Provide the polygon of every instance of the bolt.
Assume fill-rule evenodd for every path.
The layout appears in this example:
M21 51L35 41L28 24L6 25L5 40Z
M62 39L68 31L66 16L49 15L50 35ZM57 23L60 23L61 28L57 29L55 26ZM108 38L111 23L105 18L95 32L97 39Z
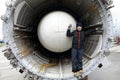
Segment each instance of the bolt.
M1 17L1 21L2 20L5 22L7 22L8 18L6 15L2 15Z

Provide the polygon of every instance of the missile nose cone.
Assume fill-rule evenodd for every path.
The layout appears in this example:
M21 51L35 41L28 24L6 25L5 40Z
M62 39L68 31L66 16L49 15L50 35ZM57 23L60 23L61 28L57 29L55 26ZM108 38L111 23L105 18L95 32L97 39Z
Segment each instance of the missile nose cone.
M75 20L71 15L65 12L61 11L55 11L53 12L52 12L46 15L40 22L38 28L38 37L41 44L47 49L53 52L57 52L57 53L66 51L70 49L72 44L72 38L67 38L66 33L66 32L70 23L71 24L73 25L72 30L75 30L76 21Z

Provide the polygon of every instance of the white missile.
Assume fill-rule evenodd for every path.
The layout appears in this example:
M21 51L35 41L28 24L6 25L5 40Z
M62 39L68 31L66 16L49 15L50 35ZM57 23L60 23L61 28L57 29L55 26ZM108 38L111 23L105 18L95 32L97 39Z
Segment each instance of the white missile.
M73 28L71 29L75 30L76 28L76 22L74 18L69 14L64 12L58 11L54 11L56 12L52 12L46 15L40 22L38 29L38 36L41 43L45 48L51 51L56 52L62 52L66 51L70 49L72 45L72 39L68 38L67 39L66 32L67 30L69 25L72 24L73 26Z

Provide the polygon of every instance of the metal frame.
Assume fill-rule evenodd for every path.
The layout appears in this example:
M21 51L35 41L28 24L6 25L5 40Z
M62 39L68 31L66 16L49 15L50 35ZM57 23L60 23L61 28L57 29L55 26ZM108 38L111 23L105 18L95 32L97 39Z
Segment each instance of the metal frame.
M12 52L15 56L19 62L20 66L24 66L27 70L40 77L44 80L62 80L60 79L69 80L76 80L76 78L72 76L72 72L68 74L70 76L68 77L63 77L64 75L62 73L62 69L61 62L59 62L60 68L60 77L56 78L54 74L54 77L51 77L51 75L47 73L39 73L37 67L38 69L38 65L36 65L32 66L31 61L33 60L29 60L32 55L27 56L25 59L20 57L23 55L20 54L20 50L17 46L15 42L17 41L14 40L13 33L14 35L13 30L14 23L13 25L13 23L17 20L16 15L13 19L14 10L16 9L16 4L20 4L18 2L18 0L13 0L6 5L7 7L7 8L6 12L4 16L2 16L2 20L4 21L3 24L3 28L4 40L8 45L7 44L8 49L10 48ZM95 58L91 60L89 66L86 67L82 76L84 77L94 70L97 66L101 63L105 56L104 53L109 46L108 38L110 38L112 33L111 28L112 30L112 18L111 14L109 10L106 10L105 6L104 5L101 1L102 0L97 0L101 7L101 10L99 12L103 21L103 27L104 31L102 39L103 40L99 43L103 44L101 50L99 48L99 55ZM15 19L15 21L12 20Z

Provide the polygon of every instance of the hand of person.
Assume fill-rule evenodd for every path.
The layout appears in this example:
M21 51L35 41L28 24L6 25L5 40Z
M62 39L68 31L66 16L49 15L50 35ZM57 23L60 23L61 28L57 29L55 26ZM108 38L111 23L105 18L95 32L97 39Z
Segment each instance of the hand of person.
M71 23L68 27L70 30L72 26L72 25Z

